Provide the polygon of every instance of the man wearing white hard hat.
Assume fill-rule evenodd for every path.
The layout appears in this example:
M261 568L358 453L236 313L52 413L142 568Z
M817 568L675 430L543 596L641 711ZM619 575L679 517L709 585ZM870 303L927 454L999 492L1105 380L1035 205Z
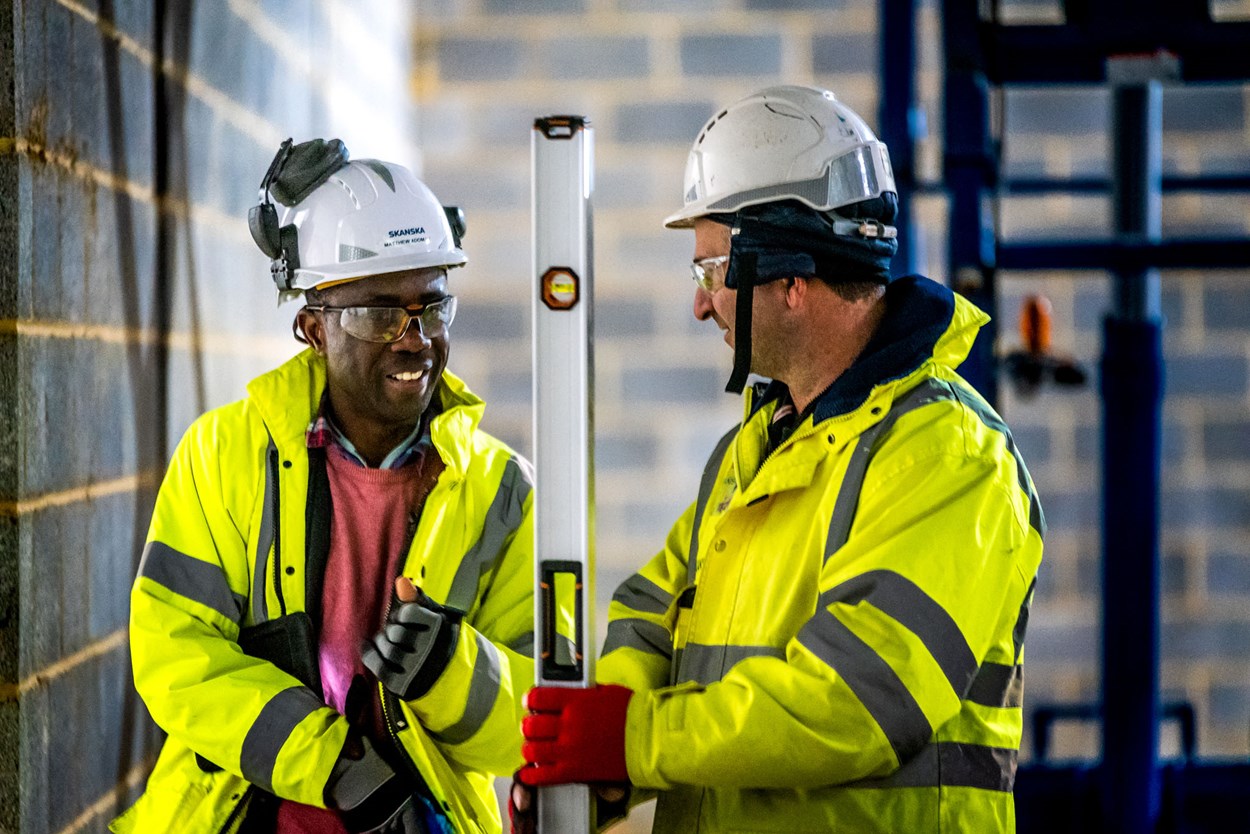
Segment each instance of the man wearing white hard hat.
M131 642L136 688L168 738L140 801L111 825L114 832L226 832L431 834L501 830L492 774L512 772L519 764L520 696L532 682L532 482L526 461L478 428L484 405L446 367L457 299L449 292L448 271L465 264L463 220L403 166L376 160L350 160L340 141L285 142L269 168L248 221L280 293L304 297L293 330L309 349L249 384L245 399L202 415L182 438L161 488L132 599Z
M698 136L687 162L683 206L665 225L694 230L694 316L716 324L736 356L729 390L742 391L749 372L766 379L746 389L742 422L722 438L707 464L697 499L677 522L660 552L615 592L598 685L584 690L541 688L529 692L520 783L533 786L573 782L597 783L604 798L630 788L633 802L658 794L654 825L657 832L1014 832L1013 780L1021 733L1022 643L1042 548L1043 517L1030 477L1001 418L956 372L987 316L948 289L920 276L890 277L897 200L887 152L861 118L825 90L786 85L758 91L713 116ZM530 806L532 794L514 785L514 805Z

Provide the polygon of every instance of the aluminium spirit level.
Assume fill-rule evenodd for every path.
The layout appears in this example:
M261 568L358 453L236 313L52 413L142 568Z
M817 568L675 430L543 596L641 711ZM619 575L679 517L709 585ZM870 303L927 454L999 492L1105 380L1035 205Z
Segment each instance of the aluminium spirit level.
M532 201L534 262L533 341L534 458L536 471L535 516L535 584L536 686L588 687L593 684L593 433L591 406L593 399L591 217L593 134L588 119L578 116L552 116L535 119L532 135ZM588 785L570 784L537 789L538 831L542 834L587 834L595 830L594 805ZM572 647L556 630L572 618Z

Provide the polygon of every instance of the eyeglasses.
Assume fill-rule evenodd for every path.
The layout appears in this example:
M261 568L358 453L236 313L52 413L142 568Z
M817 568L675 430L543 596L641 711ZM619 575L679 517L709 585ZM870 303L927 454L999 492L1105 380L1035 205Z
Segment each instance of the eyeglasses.
M721 268L729 259L730 255L723 255L695 260L690 266L693 279L698 286L705 291L711 292L713 288L713 279L717 269Z
M456 298L449 295L424 305L411 307L385 306L351 306L345 307L323 306L309 306L309 310L325 312L336 312L340 314L339 323L343 330L354 337L374 343L392 343L400 341L406 334L412 321L417 321L419 332L427 338L442 335L453 321L457 307Z

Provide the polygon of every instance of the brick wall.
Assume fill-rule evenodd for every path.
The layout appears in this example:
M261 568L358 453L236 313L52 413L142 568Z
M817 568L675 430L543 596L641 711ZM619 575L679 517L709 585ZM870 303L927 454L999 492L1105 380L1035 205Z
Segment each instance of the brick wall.
M289 354L289 309L275 309L263 262L241 222L273 150L284 136L341 135L355 154L408 161L445 201L466 207L471 265L451 279L462 299L451 363L488 402L486 426L523 450L529 450L529 126L535 115L573 111L591 116L596 129L596 428L600 618L614 585L656 550L671 521L693 497L704 456L738 413L738 401L721 392L731 359L715 332L690 317L689 235L662 230L659 220L676 207L687 145L713 108L770 82L821 83L875 123L877 26L872 4L822 0L421 0L417 3L267 0L156 4L82 0L25 0L0 9L0 209L0 474L0 830L98 832L146 775L158 737L130 688L125 636L126 596L156 487L174 439L200 410L240 396L245 380ZM1169 397L1165 409L1164 694L1195 700L1203 753L1250 753L1250 605L1250 322L1246 273L1165 273ZM1029 643L1029 702L1091 698L1097 693L1098 555L1098 401L1090 390L1024 399L1005 389L1002 405L1038 482L1052 528ZM1022 173L1079 174L1106 168L1106 94L1063 90L1021 92L1008 100L1009 164ZM1165 153L1172 171L1243 172L1250 154L1244 86L1167 93ZM1093 368L1110 280L1101 275L1020 275L1003 277L1004 344L1021 295L1044 290L1056 305L1057 344ZM1105 201L1057 197L1004 204L1004 229L1011 236L1106 230ZM1246 232L1245 198L1185 196L1167 201L1168 231ZM940 117L936 3L922 13L920 92L935 125ZM926 197L914 209L923 224L922 262L941 279L946 237L942 201ZM1091 754L1090 735L1071 728L1056 739L1060 755ZM930 136L919 157L930 177L940 169L937 142ZM1222 13L1245 15L1245 0L1220 0Z
M681 173L689 143L715 107L765 83L793 80L828 84L860 112L874 113L875 18L871 4L742 1L673 4L555 0L548 2L425 3L415 24L415 90L426 180L443 199L463 205L470 214L466 247L472 262L452 279L462 299L451 363L488 402L486 425L522 449L530 449L529 246L529 133L534 116L567 111L589 115L596 131L595 274L598 597L605 604L615 585L656 549L673 520L693 497L703 462L721 433L739 417L740 402L722 392L732 358L712 328L691 318L692 286L686 274L693 237L663 229L660 220L678 206ZM847 53L864 59L853 67Z
M1200 754L1245 756L1250 750L1250 610L1246 578L1250 570L1250 320L1243 314L1250 300L1250 275L1243 271L1175 271L1162 273L1166 394L1163 419L1162 539L1162 683L1164 700L1187 699L1197 707ZM1003 405L1036 476L1052 530L1030 635L1029 690L1032 700L1093 700L1098 696L1099 602L1100 404L1095 390L1024 398L1007 391ZM1021 133L1008 141L1009 170L1050 176L1106 174L1110 100L1105 91L1073 88L1010 93L1005 109L1008 128ZM1216 174L1245 171L1250 159L1244 84L1164 89L1164 174ZM1007 275L1001 309L1005 326L1013 327L1022 294L1043 291L1055 305L1058 344L1096 370L1102 315L1111 304L1111 279L1097 272L1078 275ZM1010 200L1004 207L1004 225L1012 236L1097 236L1109 234L1108 200L1098 197ZM1186 194L1165 197L1164 235L1248 235L1246 196ZM1096 735L1071 726L1060 734L1060 755L1096 755ZM1175 727L1163 733L1165 751L1176 750Z
M414 88L427 178L439 193L470 211L469 267L454 279L463 302L452 361L489 403L485 424L524 449L529 449L528 198L528 127L534 115L556 112L586 113L596 126L596 460L599 627L615 584L658 549L669 525L694 496L704 457L738 412L738 401L721 392L731 359L714 330L691 319L691 286L683 276L692 238L660 228L660 220L678 205L683 163L690 141L713 109L765 84L789 82L825 84L876 125L877 25L872 4L775 0L705 0L676 4L630 0L530 0L526 2L423 2L416 23ZM1250 753L1250 432L1250 279L1246 272L1164 274L1168 395L1165 413L1163 504L1163 697L1189 698L1198 709L1200 753L1212 756ZM1021 398L1004 385L1002 410L1016 432L1042 496L1051 529L1029 639L1028 704L1092 699L1098 695L1099 558L1099 404L1096 388ZM1007 166L1013 174L1061 176L1106 173L1110 97L1091 89L1028 89L1007 96ZM1165 93L1165 170L1186 173L1244 173L1250 161L1246 87L1226 84ZM1047 293L1055 307L1057 348L1082 360L1095 382L1102 316L1110 304L1110 278L1103 274L1002 275L1002 347L1013 347L1020 299L1028 292ZM1107 199L1059 196L1011 199L1003 204L1003 233L1011 238L1108 234ZM925 3L920 18L918 90L934 128L918 149L921 171L932 181L940 175L940 40L937 4ZM1169 196L1164 234L1247 234L1246 196ZM922 228L920 259L931 276L944 280L947 229L942 199L925 196L913 207ZM1051 746L1058 757L1096 755L1097 733L1064 725ZM1014 20L1058 19L1058 2L1014 2L1003 7ZM1247 15L1246 2L1216 3L1224 16ZM1175 750L1175 732L1164 731L1165 750Z
M116 3L109 0L28 0L0 4L0 302L0 718L0 832L100 832L142 785L160 739L131 687L126 635L128 596L157 486L177 437L199 411L241 396L247 379L292 354L289 308L278 310L266 263L246 232L246 210L256 200L256 186L281 138L339 134L355 152L420 164L410 129L408 10L403 4L376 2L248 0Z

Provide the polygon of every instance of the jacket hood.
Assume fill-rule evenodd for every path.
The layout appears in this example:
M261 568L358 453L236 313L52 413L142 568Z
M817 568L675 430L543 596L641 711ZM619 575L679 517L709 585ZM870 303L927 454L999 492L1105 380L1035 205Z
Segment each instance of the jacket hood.
M906 377L930 361L954 370L968 357L979 329L991 319L987 314L948 288L922 276L909 274L888 284L885 296L886 312L877 330L861 355L809 408L817 422L854 410L865 402L875 387ZM785 392L784 383L771 382L756 400L756 408Z

